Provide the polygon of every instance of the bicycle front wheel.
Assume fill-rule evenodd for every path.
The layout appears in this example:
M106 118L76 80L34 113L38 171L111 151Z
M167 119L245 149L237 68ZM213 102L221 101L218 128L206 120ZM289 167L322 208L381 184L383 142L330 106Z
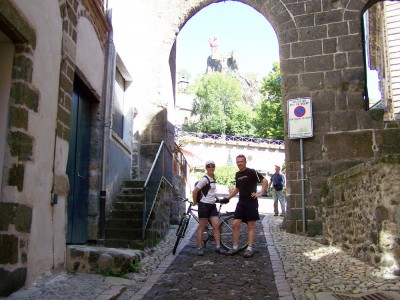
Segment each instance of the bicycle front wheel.
M220 226L221 246L226 250L230 250L233 245L233 226L232 224L235 216L231 215L229 217L223 218ZM238 250L241 251L247 248L248 244L248 228L246 223L242 222L241 221L239 233L239 237Z
M181 221L176 233L177 238L173 249L172 254L175 254L180 241L184 236L189 222L188 218L184 217Z

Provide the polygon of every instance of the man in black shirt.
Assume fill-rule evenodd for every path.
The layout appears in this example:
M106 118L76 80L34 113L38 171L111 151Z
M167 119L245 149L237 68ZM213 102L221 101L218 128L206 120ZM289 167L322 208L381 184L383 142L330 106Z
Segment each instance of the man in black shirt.
M239 193L239 200L235 211L233 223L233 248L226 253L228 255L235 255L238 251L238 243L239 239L241 222L246 222L248 227L248 247L242 257L248 258L253 256L253 249L252 249L255 237L255 222L260 219L258 209L258 201L257 197L261 197L264 193L268 184L268 180L255 170L246 167L246 158L243 154L236 157L236 163L239 169L235 176L236 184L235 188L230 195L225 198L230 199ZM261 183L262 187L261 191L257 193L257 183Z

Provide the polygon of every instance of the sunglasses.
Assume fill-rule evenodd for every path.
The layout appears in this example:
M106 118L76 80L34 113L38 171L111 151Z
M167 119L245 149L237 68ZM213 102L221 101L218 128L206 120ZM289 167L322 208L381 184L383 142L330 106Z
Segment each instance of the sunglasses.
M208 164L210 165L206 165L206 168L215 168L215 165L214 165Z

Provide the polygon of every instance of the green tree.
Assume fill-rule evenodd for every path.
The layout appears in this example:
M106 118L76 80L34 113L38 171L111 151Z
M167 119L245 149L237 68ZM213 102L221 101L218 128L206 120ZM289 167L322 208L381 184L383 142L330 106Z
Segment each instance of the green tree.
M257 110L257 115L255 122L256 131L258 136L264 138L278 139L283 140L284 138L284 123L281 103L282 99L281 88L281 82L280 67L278 62L275 62L271 71L267 77L263 78L262 86L260 91L264 98L260 103Z
M191 91L196 97L193 104L192 115L198 116L198 121L189 124L189 130L206 132L210 133L227 134L227 129L230 125L230 119L234 114L236 109L242 98L242 92L240 83L236 79L229 75L225 75L218 72L212 72L214 73L204 75L195 82L191 88Z
M236 166L217 166L215 170L215 179L218 184L224 185L228 187L232 187L235 183L235 175L238 170ZM200 180L204 175L204 170L196 170L191 174L198 180Z
M226 186L230 188L231 187L235 184L235 175L238 170L237 167L233 166L220 166L222 167L217 167L215 171L215 178L218 183Z
M227 134L237 136L249 136L253 137L256 136L256 128L254 124L254 121L257 115L253 108L250 107L243 104L239 104L233 112L229 119L227 123Z
M263 78L263 81L262 86L260 91L263 96L268 98L272 100L280 100L282 99L281 88L281 82L280 67L279 62L275 62L273 63L272 72L271 70L267 77Z

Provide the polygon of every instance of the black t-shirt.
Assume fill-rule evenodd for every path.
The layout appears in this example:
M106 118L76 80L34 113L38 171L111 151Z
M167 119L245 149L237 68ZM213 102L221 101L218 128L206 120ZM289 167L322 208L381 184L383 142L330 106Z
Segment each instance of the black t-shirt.
M250 194L257 191L257 183L260 183L264 177L259 173L254 170L255 169L246 168L245 170L237 172L235 177L236 181L236 186L239 190L239 201L253 199Z

